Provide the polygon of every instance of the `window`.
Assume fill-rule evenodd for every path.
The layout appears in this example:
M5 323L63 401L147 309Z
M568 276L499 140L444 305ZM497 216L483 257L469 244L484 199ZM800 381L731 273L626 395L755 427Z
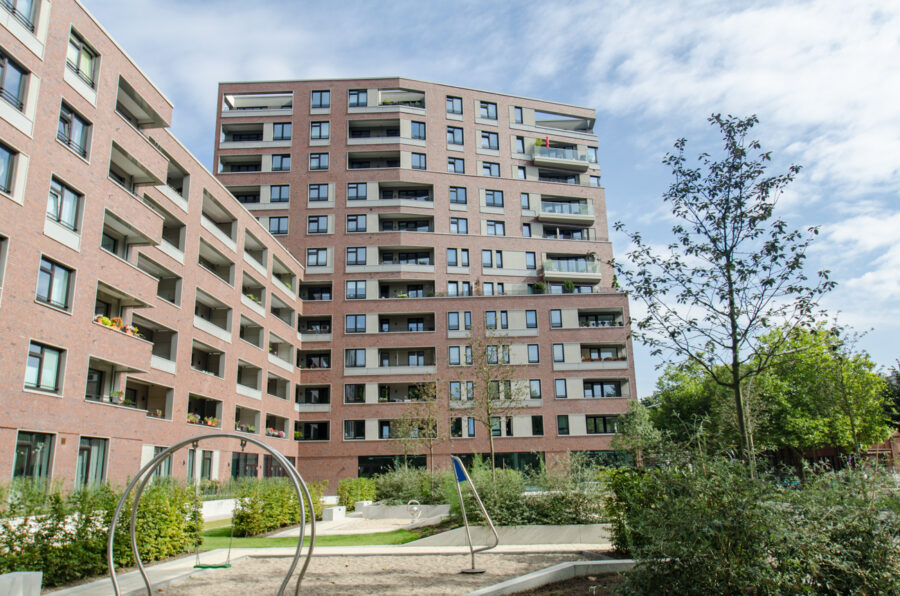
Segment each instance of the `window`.
M365 367L365 349L345 349L345 367L350 368L360 368Z
M470 330L472 325L471 316L471 312L469 311L464 311L464 326L465 330Z
M327 266L327 248L307 248L307 261L306 263L308 267L317 266Z
M486 190L485 192L486 206L491 207L503 207L504 205L503 192L498 190Z
M54 178L51 182L46 213L47 218L60 224L72 230L76 230L78 221L79 207L82 197L79 193Z
M526 310L526 328L537 328L537 318L535 310Z
M363 279L362 281L346 281L346 299L350 300L353 299L366 299L366 283Z
M458 266L458 250L454 248L447 248L447 265L453 267Z
M465 267L469 267L469 249L460 249L460 266Z
M531 426L532 436L543 436L544 433L543 428L543 417L539 415L532 415L531 418Z
M567 398L567 388L565 379L555 379L554 383L555 387L555 397L560 398Z
M350 315L346 315L345 320L345 333L366 333L366 318L364 314L352 314Z
M588 415L586 418L586 430L587 434L611 434L617 432L617 416L596 416Z
M308 216L308 233L311 234L321 233L323 234L328 232L328 216Z
M450 96L446 96L446 112L450 114L463 114L462 101L461 97Z
M365 420L344 420L344 440L365 440Z
M467 189L464 187L459 187L451 186L449 189L450 204L467 204Z
M448 330L459 330L459 312L448 312Z
M622 381L584 381L584 397L589 398L614 397L622 397Z
M346 265L366 265L366 247L348 247L346 250Z
M325 140L330 138L330 125L328 121L319 121L317 122L311 122L310 126L311 128L311 140Z
M34 2L31 0L4 0L0 5L4 8L30 31L34 33Z
M465 218L460 218L450 217L450 234L467 234L468 230L467 219Z
M411 121L411 139L419 139L423 140L426 139L426 132L425 123L423 122Z
M500 311L500 325L501 329L508 329L508 311L503 310L505 311Z
M284 154L277 154L272 156L272 171L290 171L290 155Z
M280 216L278 217L269 217L268 224L269 232L274 235L283 235L288 233L288 216Z
M516 106L515 108L514 106L514 123L523 123L523 108L521 107Z
M522 236L526 238L530 238L532 234L531 231L531 224L522 224Z
M63 309L68 309L69 305L70 285L72 270L42 257L39 272L36 299L41 302Z
M418 317L407 317L407 332L421 332L425 331L424 324L424 318Z
M347 232L366 232L367 226L367 220L366 215L347 215Z
M96 401L101 401L103 396L104 380L105 375L103 371L91 368L89 368L87 372L87 379L85 393L85 399Z
M309 170L327 170L329 167L329 153L310 153L310 163Z
M494 296L494 282L485 282L483 285L483 296Z
M347 200L367 200L367 183L348 183L347 188Z
M517 179L522 180L526 180L527 178L527 171L526 167L522 166L517 166Z
M19 431L17 437L15 452L15 460L13 474L13 478L26 478L36 480L49 480L51 473L53 435Z
M272 185L270 188L270 202L276 203L279 202L289 202L289 185ZM310 192L310 200L322 200L320 199L312 199L312 189ZM327 200L327 186L326 184L325 193L325 200Z
M452 366L459 366L461 362L460 359L460 346L449 346L449 364Z
M481 101L480 104L480 117L484 119L497 120L497 107L496 103Z
M552 345L553 355L553 362L564 362L564 345L557 343Z
M600 176L595 176L591 175L589 181L589 185L593 187L600 187L601 185L601 180Z
M344 403L364 403L365 399L365 384L344 384Z
M487 231L487 235L496 236L505 236L505 226L504 222L500 221L489 220L486 227Z
M497 329L497 320L496 311L485 311L485 328L492 330Z
M491 250L482 250L482 266L488 268L493 267L493 254Z
M412 169L426 170L426 155L421 153L412 153L411 158L412 158L411 165Z
M525 146L524 137L518 136L515 139L515 152L521 154L525 154Z
M367 106L367 90L361 90L358 89L354 90L349 90L349 98L348 107L363 107Z
M487 364L495 365L499 363L499 353L497 345L487 345L486 348L486 358Z
M322 108L330 108L330 91L326 90L316 90L311 92L311 108L317 109Z
M448 172L461 174L465 173L464 159L460 158L450 157L448 160Z
M561 309L551 309L550 314L551 328L561 328L562 326Z
M54 392L59 392L63 351L31 341L28 354L25 381L25 388Z
M8 56L0 50L0 96L20 111L24 109L25 84L27 80L27 71L16 63Z
M482 174L485 176L496 177L500 177L500 168L499 163L491 162L482 162Z
M68 68L74 72L87 84L93 88L95 85L95 74L98 55L96 51L89 47L78 34L72 31L70 35L66 58L66 64Z
M13 177L15 167L15 157L17 153L0 143L0 191L7 193L11 193Z
M499 149L499 138L497 133L493 132L485 131L481 131L481 147L485 149L490 149L495 150Z
M447 145L464 145L464 132L462 128L458 127L448 126L447 129Z
M81 437L79 444L79 449L77 459L75 479L75 487L80 488L99 485L105 480L105 473L106 456L108 449L108 439Z
M528 344L527 350L528 358L528 363L539 363L539 348L538 344Z
M273 123L273 140L278 141L286 140L290 140L292 136L292 123Z
M529 395L530 399L541 399L541 383L540 379L531 379L529 382Z
M589 163L598 163L598 148L589 146L587 149L587 154Z
M568 415L557 415L557 434L560 436L569 436L569 424Z
M87 156L87 147L89 139L90 124L73 111L68 105L62 104L60 112L57 135L57 138L71 149L83 157Z

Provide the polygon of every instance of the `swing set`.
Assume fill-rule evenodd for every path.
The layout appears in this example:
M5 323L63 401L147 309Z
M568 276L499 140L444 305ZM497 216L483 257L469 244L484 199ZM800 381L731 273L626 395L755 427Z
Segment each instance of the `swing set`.
M146 589L147 596L153 596L153 587L138 551L136 531L136 522L138 509L142 495L157 468L172 454L189 445L196 449L200 441L212 439L227 438L239 439L242 452L248 443L252 443L269 453L287 474L295 488L300 510L300 524L298 544L289 569L282 582L277 594L283 596L300 559L305 533L306 508L308 504L310 514L310 545L296 583L295 596L299 596L301 583L310 562L314 547L316 522L313 502L306 483L297 471L284 456L259 439L229 432L217 432L193 437L182 441L162 451L143 467L129 484L118 503L110 524L107 545L107 559L109 571L115 595L121 596L120 588L113 558L115 534L115 530L128 498L132 491L137 487L130 517L130 540L132 553ZM218 564L200 563L199 543L197 547L194 569L206 569L231 568L231 554L234 532L232 523L229 545L225 562Z

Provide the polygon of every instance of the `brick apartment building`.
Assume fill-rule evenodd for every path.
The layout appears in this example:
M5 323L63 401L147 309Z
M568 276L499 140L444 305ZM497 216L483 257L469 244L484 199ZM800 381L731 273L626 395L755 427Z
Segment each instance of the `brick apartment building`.
M259 436L292 459L306 478L335 480L380 469L401 451L388 432L414 385L424 379L449 379L470 335L489 325L510 342L509 359L531 396L522 412L496 423L497 449L511 466L571 451L608 451L616 415L624 411L635 387L626 298L612 289L604 200L589 109L396 78L221 85L215 178L168 132L173 107L76 0L10 0L0 4L0 402L0 483L21 477L61 480L67 488L105 480L121 483L166 445L216 428ZM279 474L266 455L221 439L175 455L159 473L194 479ZM436 458L487 451L486 429L469 424L465 402L445 402L442 426L455 437L440 447ZM544 283L548 294L533 294Z

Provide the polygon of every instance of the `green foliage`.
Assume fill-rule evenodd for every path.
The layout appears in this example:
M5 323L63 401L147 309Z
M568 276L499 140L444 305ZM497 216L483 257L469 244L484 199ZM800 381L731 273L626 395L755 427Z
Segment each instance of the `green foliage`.
M398 465L392 469L374 478L375 488L377 499L391 505L405 505L411 500L416 500L423 504L434 504L444 502L441 488L443 476L450 476L447 472L435 474L433 481L430 473L427 469Z
M813 474L805 483L764 474L753 477L742 463L721 459L697 459L691 464L641 471L618 470L610 473L606 509L611 521L615 548L638 559L639 565L626 576L624 591L630 594L662 593L695 594L900 594L900 503L891 494L892 478L880 470L849 469L836 473Z
M106 552L108 528L121 493L105 485L64 494L55 487L48 488L32 483L17 483L7 491L9 501L0 521L0 572L39 570L43 572L43 585L47 587L58 586L79 579L107 573ZM135 520L140 557L146 562L189 552L198 543L201 523L199 502L192 487L172 482L155 482L146 488ZM117 566L132 566L134 562L130 548L129 523L133 497L127 503L117 526L114 559Z
M353 511L356 502L363 501L374 501L376 493L376 485L374 479L361 477L359 478L347 478L340 480L337 490L340 504L346 506L347 511Z
M288 478L268 478L263 480L249 479L241 481L237 487L237 501L233 516L234 536L241 537L259 535L286 526L300 524L300 510L294 485ZM322 511L322 498L328 482L307 483L314 506L315 519L321 519ZM307 505L306 522L311 518Z
M630 401L628 412L618 418L618 433L613 439L611 445L615 450L630 454L640 466L645 459L653 460L664 450L663 443L663 434L651 421L650 411L645 405L638 401Z

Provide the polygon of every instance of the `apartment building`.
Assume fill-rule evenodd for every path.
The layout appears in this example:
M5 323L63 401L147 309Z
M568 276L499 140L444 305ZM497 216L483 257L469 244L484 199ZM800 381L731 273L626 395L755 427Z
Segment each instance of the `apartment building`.
M17 478L51 479L75 488L104 480L122 484L160 449L197 434L225 429L264 438L273 448L296 459L294 386L300 378L294 362L299 345L296 327L302 304L297 294L304 267L168 132L173 106L75 0L4 0L0 5L0 360L0 455L0 483ZM232 476L280 474L269 457L234 440L206 441L169 459L158 474L218 480Z
M306 268L297 293L300 301L292 391L300 432L298 466L312 477L338 478L384 470L402 450L392 431L392 422L403 416L421 381L440 383L441 426L452 439L437 446L436 463L448 462L448 454L488 453L489 431L505 464L520 466L578 451L608 456L618 417L634 394L634 372L626 296L613 288L605 205L592 109L402 78L221 83L213 170L218 178ZM507 344L516 383L527 392L520 411L496 418L489 430L473 422L466 380L466 344L486 335Z

